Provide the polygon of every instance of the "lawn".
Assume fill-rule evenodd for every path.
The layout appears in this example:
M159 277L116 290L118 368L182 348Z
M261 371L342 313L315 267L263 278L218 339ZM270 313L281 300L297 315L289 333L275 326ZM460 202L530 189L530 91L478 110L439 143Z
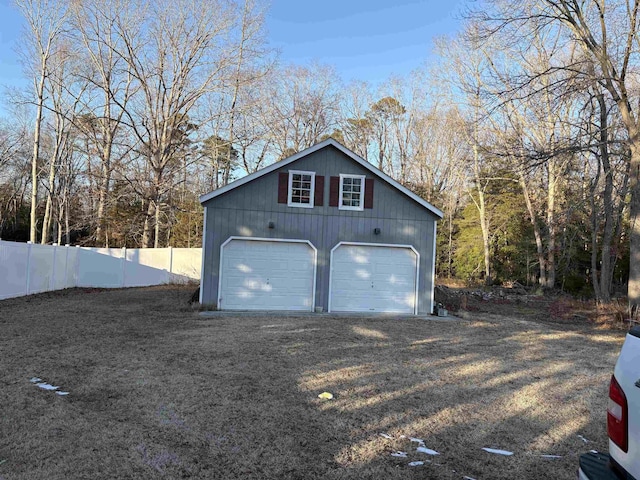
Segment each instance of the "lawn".
M439 320L349 317L318 315L200 317L188 304L192 291L184 286L120 290L71 290L0 301L0 480L89 478L370 479L574 479L579 453L593 449L606 452L606 404L609 379L624 333L595 329L587 325L540 323L480 313L461 319ZM30 379L36 376L70 393L66 397L37 387ZM416 450L421 445L408 437L423 439L424 447L441 453L435 457ZM515 455L505 456L484 452L483 446L511 451ZM334 394L332 401L317 398L324 391ZM397 451L407 452L406 458L390 455Z

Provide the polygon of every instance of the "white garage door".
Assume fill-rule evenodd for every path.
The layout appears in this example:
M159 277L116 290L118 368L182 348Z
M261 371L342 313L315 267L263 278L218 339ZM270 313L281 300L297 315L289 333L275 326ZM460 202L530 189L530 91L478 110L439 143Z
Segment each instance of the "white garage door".
M416 279L418 260L417 255L411 248L405 247L377 246L350 244L341 244L333 251L331 265L330 311L359 312L389 312L414 314L416 305Z
M274 241L232 239L222 247L221 270L219 298L219 308L233 310L290 310L311 311L313 307L315 252L308 242Z

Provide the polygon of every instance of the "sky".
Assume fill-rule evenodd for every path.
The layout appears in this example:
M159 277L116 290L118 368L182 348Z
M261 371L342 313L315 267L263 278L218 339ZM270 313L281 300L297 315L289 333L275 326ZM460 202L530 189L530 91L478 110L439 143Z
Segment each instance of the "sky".
M425 63L432 52L434 37L453 33L460 28L459 16L464 0L325 0L318 2L299 0L272 0L266 23L268 38L271 46L279 50L282 63L307 64L313 61L334 66L339 76L345 81L358 80L367 81L375 85L384 81L392 75L404 76ZM22 76L22 69L17 54L23 21L11 4L11 0L0 0L0 87L24 87L28 83Z
M267 22L268 35L272 46L280 49L282 61L303 64L314 61L333 66L344 81L363 80L375 84L388 79L390 75L403 76L425 63L432 53L434 37L452 34L460 28L459 18L464 0L326 0L319 2L292 0L272 0Z

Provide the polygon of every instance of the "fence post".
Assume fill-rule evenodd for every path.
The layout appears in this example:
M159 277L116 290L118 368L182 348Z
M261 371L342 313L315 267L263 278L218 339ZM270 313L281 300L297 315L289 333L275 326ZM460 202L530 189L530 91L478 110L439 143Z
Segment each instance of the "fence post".
M30 272L31 256L32 242L28 240L27 245L27 265L26 270L27 268L26 279L26 295L30 295Z
M167 283L171 283L173 270L173 247L169 246L169 263L168 276Z
M122 266L121 279L122 279L121 283L121 287L126 287L126 261L127 263L126 256L126 247L122 247Z
M75 271L75 287L78 287L80 282L80 275L79 277L80 270L80 266L81 250L79 245L74 246L77 250L76 258Z
M53 249L53 259L51 275L50 279L49 290L52 291L55 289L56 264L57 248L57 243L53 243L52 245Z
M68 288L68 278L69 262L68 264L69 258L69 244L65 244L65 255L64 284L64 289Z

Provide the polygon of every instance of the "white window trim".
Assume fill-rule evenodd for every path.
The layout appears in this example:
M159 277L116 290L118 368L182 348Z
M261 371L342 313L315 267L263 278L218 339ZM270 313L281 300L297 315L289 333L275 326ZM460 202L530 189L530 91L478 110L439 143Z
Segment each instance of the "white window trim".
M363 211L364 209L365 183L366 175L344 174L340 174L339 199L338 208L342 210ZM353 179L357 178L361 179L360 205L359 207L349 206L345 206L342 204L343 200L343 178L351 178Z
M315 172L294 170L289 170L288 184L287 203L288 207L312 208L314 207L315 199ZM294 203L292 201L292 178L294 174L308 175L312 176L311 177L310 204Z

